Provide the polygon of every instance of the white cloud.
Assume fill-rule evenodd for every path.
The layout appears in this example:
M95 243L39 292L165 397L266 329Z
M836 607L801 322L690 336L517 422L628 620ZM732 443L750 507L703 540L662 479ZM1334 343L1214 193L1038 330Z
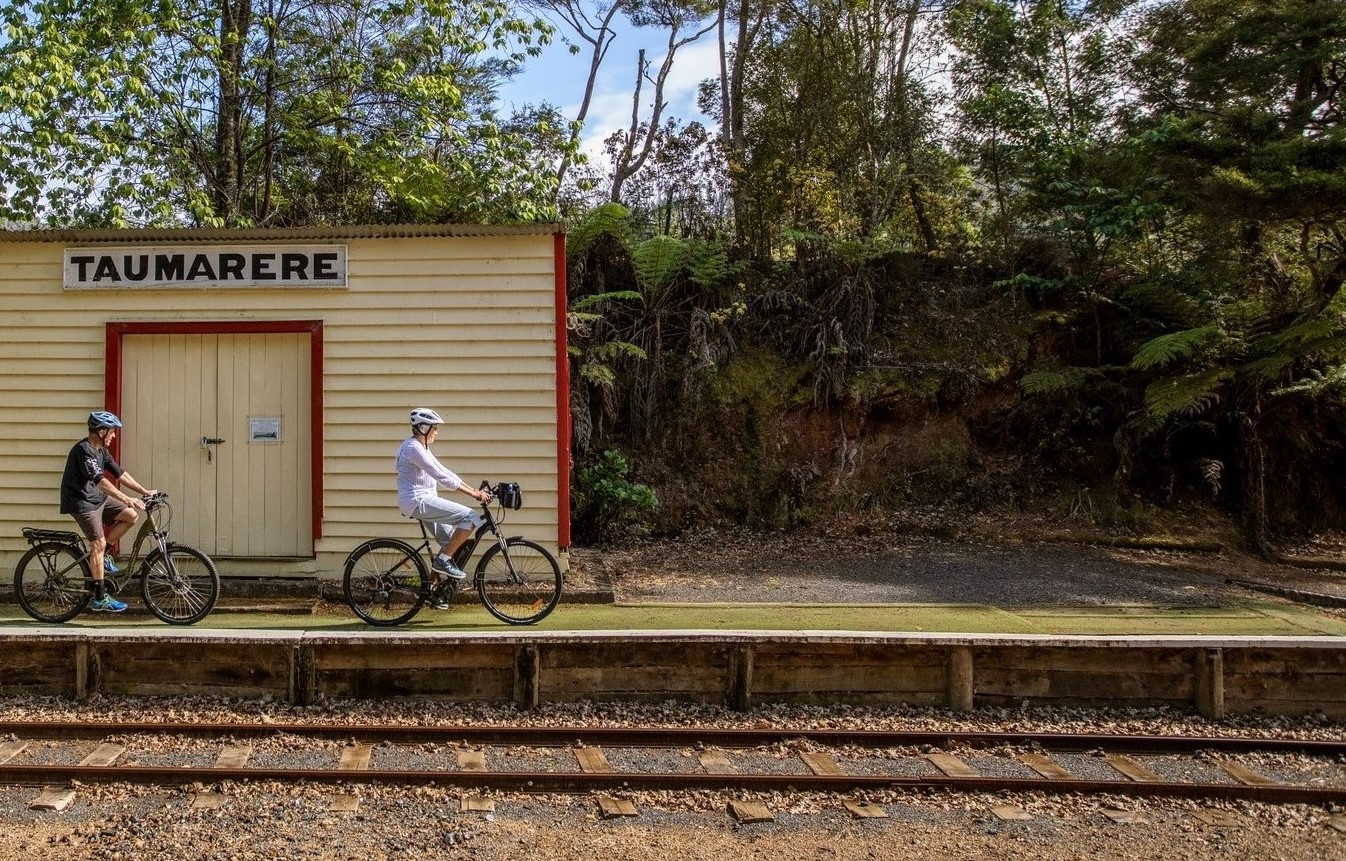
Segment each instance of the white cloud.
M629 56L625 57L619 52L620 45L614 45L596 85L584 131L583 149L593 159L601 157L603 141L614 132L629 128L631 118L635 68L639 45L633 42L627 50ZM707 121L697 107L697 90L703 80L718 75L718 46L711 33L702 40L679 49L665 84L664 99L667 104L663 118L675 117L685 122L694 120ZM653 98L653 85L647 80L642 89L641 121L649 119ZM651 55L647 47L647 57L651 57L651 74L656 74L665 54ZM578 97L563 109L571 116L578 112L579 102ZM582 94L582 77L577 85Z
M655 74L663 60L667 36L659 30L624 27L609 50L599 74L584 130L582 148L593 160L601 160L603 141L616 131L628 129L630 123L636 63L639 51L643 46ZM589 58L584 52L573 56L558 39L540 56L529 61L520 75L501 90L502 102L515 107L546 102L557 106L564 116L573 118L578 114L589 66ZM664 117L675 117L683 121L706 120L696 106L697 90L702 80L718 76L718 44L713 30L696 42L679 49L665 86L664 96L667 106ZM647 80L642 89L641 120L649 119L653 86Z

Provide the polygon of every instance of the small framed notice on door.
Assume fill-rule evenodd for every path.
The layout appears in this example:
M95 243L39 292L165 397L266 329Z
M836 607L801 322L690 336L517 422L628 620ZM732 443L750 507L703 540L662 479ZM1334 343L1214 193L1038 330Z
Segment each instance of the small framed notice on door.
M249 417L249 443L279 443L282 438L282 422L280 417Z

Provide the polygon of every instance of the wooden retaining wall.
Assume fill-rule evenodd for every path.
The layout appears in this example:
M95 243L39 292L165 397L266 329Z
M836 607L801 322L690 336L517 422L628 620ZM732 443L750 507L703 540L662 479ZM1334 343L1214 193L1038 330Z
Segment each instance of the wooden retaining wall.
M0 695L119 696L196 695L277 699L305 705L327 699L430 698L536 707L542 703L615 700L656 702L668 700L721 704L743 710L770 703L944 706L959 710L996 706L1175 707L1214 717L1244 713L1295 715L1315 712L1346 719L1346 638L1084 637L747 632L493 633L452 635L393 632L326 633L253 631L108 631L52 629L35 632L0 631Z

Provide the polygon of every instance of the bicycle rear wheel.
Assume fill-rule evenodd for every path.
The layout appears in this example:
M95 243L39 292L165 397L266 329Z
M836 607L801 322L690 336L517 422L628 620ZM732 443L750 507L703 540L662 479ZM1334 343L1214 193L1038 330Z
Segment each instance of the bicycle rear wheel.
M16 597L23 610L33 618L41 622L60 623L70 620L86 608L92 596L86 581L91 577L86 559L71 545L59 542L46 542L34 546L21 557L15 570L14 587Z
M344 598L357 616L369 624L379 626L396 626L412 618L424 604L426 594L423 587L428 582L428 572L419 554L409 545L397 539L373 539L355 549L347 559L343 577Z
M185 545L169 544L166 556L156 550L146 559L141 577L142 598L147 608L159 619L170 624L192 624L202 619L214 608L220 594L220 579L212 560L201 551Z
M545 548L533 541L518 537L506 539L506 553L498 542L485 552L476 569L476 583L480 598L490 613L502 621L514 625L532 624L546 617L559 602L562 588L562 576L559 564Z

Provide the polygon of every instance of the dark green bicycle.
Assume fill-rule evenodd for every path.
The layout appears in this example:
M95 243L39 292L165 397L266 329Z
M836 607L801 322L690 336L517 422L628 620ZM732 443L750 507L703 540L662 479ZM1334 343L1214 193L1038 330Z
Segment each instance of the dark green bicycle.
M192 547L171 542L168 534L173 511L164 492L144 496L146 511L130 555L121 572L104 576L106 594L116 596L135 578L140 578L142 600L151 613L166 623L184 625L202 620L214 607L220 594L220 579L213 561L204 553ZM88 545L83 537L76 532L25 527L21 533L32 547L19 559L14 576L14 589L19 604L28 615L41 622L62 623L75 617L87 607L93 597ZM141 551L147 540L150 544L142 560Z

